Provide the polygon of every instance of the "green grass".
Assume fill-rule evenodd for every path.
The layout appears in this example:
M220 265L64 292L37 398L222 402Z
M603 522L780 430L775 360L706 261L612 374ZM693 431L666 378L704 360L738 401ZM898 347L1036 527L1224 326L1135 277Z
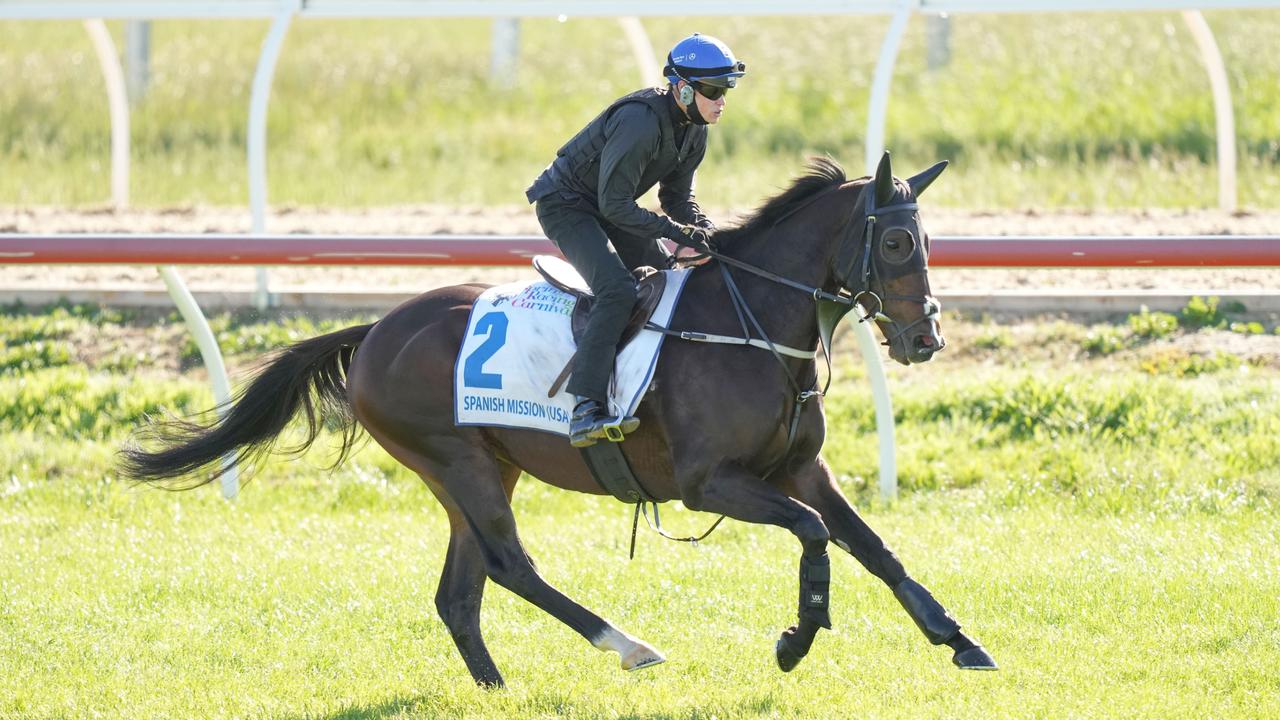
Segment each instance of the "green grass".
M236 503L224 503L211 491L176 496L87 480L10 488L4 499L0 676L0 714L28 718L101 715L111 717L631 717L686 718L833 717L854 702L864 717L1269 717L1280 711L1278 596L1280 557L1273 514L1099 517L1045 506L999 510L965 494L923 495L865 516L1003 665L996 674L963 674L950 667L946 652L928 646L886 590L845 555L833 559L833 633L823 633L809 658L791 675L778 672L771 658L774 636L793 619L796 546L784 531L729 524L697 549L642 536L637 560L626 562L626 510L611 501L567 495L531 483L516 496L525 542L545 575L576 598L666 652L670 663L632 676L551 618L502 590L490 588L483 617L487 639L511 687L497 694L475 690L432 606L447 531L443 515L420 486L365 484L348 479L251 486ZM703 520L669 512L668 524L690 526Z
M773 666L772 641L794 618L796 542L785 530L728 522L700 546L674 545L642 530L636 560L627 563L629 509L611 500L565 493L526 478L514 502L524 541L543 574L574 598L666 652L669 663L631 675L556 621L500 588L489 587L483 617L486 638L510 686L500 693L476 690L435 613L433 597L448 532L443 512L416 478L370 443L337 472L324 469L332 453L319 446L301 461L271 461L229 504L212 488L171 494L125 484L113 469L114 452L145 412L192 412L210 402L201 371L182 364L180 343L129 368L89 366L104 353L77 341L63 366L0 372L0 717L220 717L316 718L459 717L801 718L841 716L908 718L972 716L1000 718L1272 717L1280 712L1280 547L1276 503L1280 488L1280 371L1276 357L1213 364L1194 374L1150 363L1195 333L1259 344L1273 338L1202 328L1143 335L1148 319L1111 326L1121 341L1113 353L1089 354L1089 328L1063 321L996 326L949 317L945 324L953 347L929 365L888 369L897 420L902 497L889 504L876 499L875 419L857 358L846 341L828 408L827 458L868 522L1002 664L998 674L964 674L951 668L947 651L929 647L887 591L846 554L833 552L833 633L822 633L811 655L790 675ZM173 331L153 318L117 316L83 307L0 313L0 333L26 343L75 336L79 322L94 327L111 347ZM261 337L261 342L228 342L237 374L294 330L342 325L342 319L225 317L217 321L226 338ZM668 529L685 534L703 529L710 518L671 507L663 514Z
M952 62L942 70L926 70L924 20L911 21L896 71L887 136L902 175L944 156L956 162L931 201L964 208L1215 205L1214 120L1207 79L1193 42L1176 12L961 16L953 17ZM565 140L611 99L634 88L638 75L621 30L611 19L524 20L518 87L508 92L488 83L489 22L482 20L298 21L290 31L274 83L269 122L269 183L272 203L354 206L423 202L521 204L523 190ZM772 194L812 153L828 153L859 172L870 85L886 16L782 18L651 18L643 21L656 47L664 48L695 27L725 38L748 63L749 73L712 138L698 193L711 206L744 207ZM149 96L133 110L133 200L138 205L246 203L245 140L250 84L266 21L163 21L152 25L153 80ZM0 34L0 204L78 204L103 202L109 196L108 125L105 92L86 34L77 22L5 22ZM1241 202L1247 206L1275 208L1280 192L1280 87L1279 12L1261 10L1208 13L1229 70L1239 141ZM123 23L109 24L120 43Z

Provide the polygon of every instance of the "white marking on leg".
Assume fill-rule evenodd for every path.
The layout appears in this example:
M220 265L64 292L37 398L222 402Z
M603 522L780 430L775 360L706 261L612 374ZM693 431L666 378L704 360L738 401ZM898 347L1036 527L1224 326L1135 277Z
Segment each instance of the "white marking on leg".
M630 671L662 663L666 659L661 653L647 644L611 626L607 626L605 630L591 640L593 646L600 650L617 652L620 656L622 669Z
M834 539L835 544L846 552L852 554L850 546L841 539Z
M633 649L636 643L635 639L611 626L607 626L605 630L591 640L593 646L603 651L613 651L623 655Z

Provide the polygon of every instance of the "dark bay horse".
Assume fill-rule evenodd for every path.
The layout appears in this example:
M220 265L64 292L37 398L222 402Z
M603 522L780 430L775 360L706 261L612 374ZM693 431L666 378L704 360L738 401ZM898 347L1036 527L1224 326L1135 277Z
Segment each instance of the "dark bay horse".
M208 426L180 422L152 426L164 446L154 452L131 445L123 451L125 472L142 481L165 484L197 472L197 485L214 479L220 458L233 452L238 463L268 450L294 416L301 413L309 426L304 451L328 422L344 428L344 455L354 441L358 424L395 458L418 474L447 511L451 534L435 604L476 683L497 686L504 682L482 638L479 617L484 586L489 578L556 617L601 650L616 651L628 671L664 661L662 654L583 607L544 580L523 549L509 501L522 472L564 489L603 495L580 455L567 441L537 431L455 425L453 372L473 301L488 286L471 284L434 289L402 305L374 324L350 328L295 344L272 355L219 420ZM801 542L799 622L782 633L774 652L783 671L791 670L808 652L819 628L830 627L828 543L834 542L888 586L931 643L948 645L961 669L995 669L995 663L900 562L847 502L820 452L826 432L816 362L741 345L709 345L667 339L650 390L637 412L642 424L621 446L643 488L659 500L678 499L691 509L787 528ZM892 358L904 364L926 361L944 345L927 276L928 237L920 224L916 199L946 166L944 161L905 181L894 179L886 152L875 177L849 181L835 162L814 159L807 173L739 226L716 234L719 260L692 270L671 327L741 337L746 323L735 309L745 307L755 333L778 346L814 350L821 336L816 302L849 309L855 302L878 324Z

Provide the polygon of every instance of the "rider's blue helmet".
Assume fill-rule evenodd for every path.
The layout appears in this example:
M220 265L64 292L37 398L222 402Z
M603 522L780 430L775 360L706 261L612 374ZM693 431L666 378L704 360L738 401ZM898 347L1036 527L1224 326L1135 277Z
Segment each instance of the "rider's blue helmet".
M670 83L674 84L681 80L727 89L735 87L737 80L745 74L745 64L737 60L726 44L714 37L696 33L678 42L668 55L664 74Z

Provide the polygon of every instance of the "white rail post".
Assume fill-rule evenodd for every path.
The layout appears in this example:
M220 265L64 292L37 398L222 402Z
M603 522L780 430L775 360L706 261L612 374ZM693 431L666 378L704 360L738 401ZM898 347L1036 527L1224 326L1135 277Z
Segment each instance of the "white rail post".
M868 323L854 322L854 333L867 370L876 414L879 456L879 474L878 479L880 495L883 500L895 499L898 490L896 468L895 424L890 396L879 346Z
M1222 56L1211 29L1199 10L1182 11L1183 17L1199 49L1210 79L1215 112L1219 185L1219 207L1226 211L1234 211L1237 205L1237 164L1235 127L1230 88Z
M125 59L126 81L130 103L134 105L138 104L146 94L148 88L150 75L150 22L141 20L128 20L125 26Z
M195 340L199 349L211 381L218 414L223 415L230 410L231 393L229 380L217 340L193 295L172 266L159 266L158 270L173 300ZM223 472L220 479L223 498L234 499L238 493L238 472L231 462L234 455L230 454L223 458Z
M854 330L868 373L876 414L880 456L879 473L879 488L881 499L890 500L896 497L898 488L896 466L895 424L890 396L879 347L867 323L855 323ZM905 3L895 12L883 41L872 85L865 150L865 162L868 174L874 174L883 151L888 100L893 70L912 7Z
M949 15L945 12L927 15L927 49L926 53L928 69L932 71L939 70L949 65L951 57L951 28Z
M108 97L111 126L111 194L113 206L117 208L128 207L129 200L130 118L124 73L113 41L103 19L86 19L83 23L90 37L103 75Z
M874 75L869 104L867 129L864 160L869 173L873 174L884 149L885 129L887 121L887 111L893 71L911 11L911 6L904 4L894 14L883 41Z
M302 6L302 0L283 0L263 44L252 86L247 144L250 200L252 219L252 234L265 234L265 212L267 191L266 170L266 137L267 113L272 82L283 41L294 16ZM255 306L263 311L270 303L270 296L267 269L260 267L257 271L257 290L255 294Z
M519 51L520 19L513 17L501 17L492 19L490 78L494 86L504 89L510 89L516 86Z
M641 86L659 86L665 84L660 65L657 61L654 48L644 27L640 20L634 16L620 16L617 20L624 32L632 51L637 64Z

